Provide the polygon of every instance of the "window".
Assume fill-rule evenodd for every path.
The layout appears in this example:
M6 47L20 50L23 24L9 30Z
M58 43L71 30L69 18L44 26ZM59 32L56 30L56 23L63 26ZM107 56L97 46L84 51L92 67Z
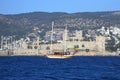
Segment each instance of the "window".
M78 41L78 39L74 39L74 41Z
M84 43L82 46L83 47L85 47Z
M87 49L86 48L86 52L89 52L91 50Z
M32 46L29 46L26 48L31 49L32 49Z
M74 48L79 48L79 45L74 45Z
M39 46L34 46L34 49L37 49L38 47Z

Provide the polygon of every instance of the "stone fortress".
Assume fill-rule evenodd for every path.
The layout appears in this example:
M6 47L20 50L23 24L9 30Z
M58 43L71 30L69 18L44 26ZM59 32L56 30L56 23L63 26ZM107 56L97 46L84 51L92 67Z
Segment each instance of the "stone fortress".
M82 33L81 29L80 31L77 31L76 29L75 34L74 36L70 36L67 34L69 31L65 29L65 30L61 32L63 32L62 37L63 35L63 39L62 40L58 40L58 41L54 43L52 41L52 46L51 43L42 43L39 37L37 37L35 41L31 44L28 44L25 39L22 39L20 44L19 48L14 49L14 50L13 54L16 55L44 55L50 53L52 47L53 52L54 51L63 51L64 49L65 48L70 51L73 52L75 48L78 52L77 55L80 55L84 53L85 54L90 55L87 53L95 52L93 53L101 52L99 53L104 53L105 51L105 38L102 36L96 36L96 39L94 40L84 40L83 36L82 38Z

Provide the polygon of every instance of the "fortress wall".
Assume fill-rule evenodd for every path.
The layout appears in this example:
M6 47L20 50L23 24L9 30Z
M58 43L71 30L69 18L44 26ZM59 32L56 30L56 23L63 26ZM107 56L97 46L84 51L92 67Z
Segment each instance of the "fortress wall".
M14 55L38 55L38 50L36 49L18 49L14 50Z

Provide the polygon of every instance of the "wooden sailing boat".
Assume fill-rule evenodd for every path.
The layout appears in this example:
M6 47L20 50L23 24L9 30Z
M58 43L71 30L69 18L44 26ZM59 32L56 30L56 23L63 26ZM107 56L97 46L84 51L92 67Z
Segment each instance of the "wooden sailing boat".
M65 32L65 36L64 45L64 51L54 51L53 53L52 42L53 38L52 40L53 34L53 30L54 22L52 22L52 26L51 39L51 48L49 49L51 49L50 53L46 55L46 57L51 58L70 58L74 55L70 55L70 52L67 52L66 45L67 45L66 42L67 32ZM66 29L67 31L67 27L66 25Z

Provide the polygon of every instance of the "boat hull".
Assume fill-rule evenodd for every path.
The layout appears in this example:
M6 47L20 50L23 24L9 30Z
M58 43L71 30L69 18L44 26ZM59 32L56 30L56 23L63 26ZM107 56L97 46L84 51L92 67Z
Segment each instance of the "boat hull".
M48 54L50 55L46 55L46 57L51 58L60 58L58 59L70 58L73 56L71 55L60 55Z

